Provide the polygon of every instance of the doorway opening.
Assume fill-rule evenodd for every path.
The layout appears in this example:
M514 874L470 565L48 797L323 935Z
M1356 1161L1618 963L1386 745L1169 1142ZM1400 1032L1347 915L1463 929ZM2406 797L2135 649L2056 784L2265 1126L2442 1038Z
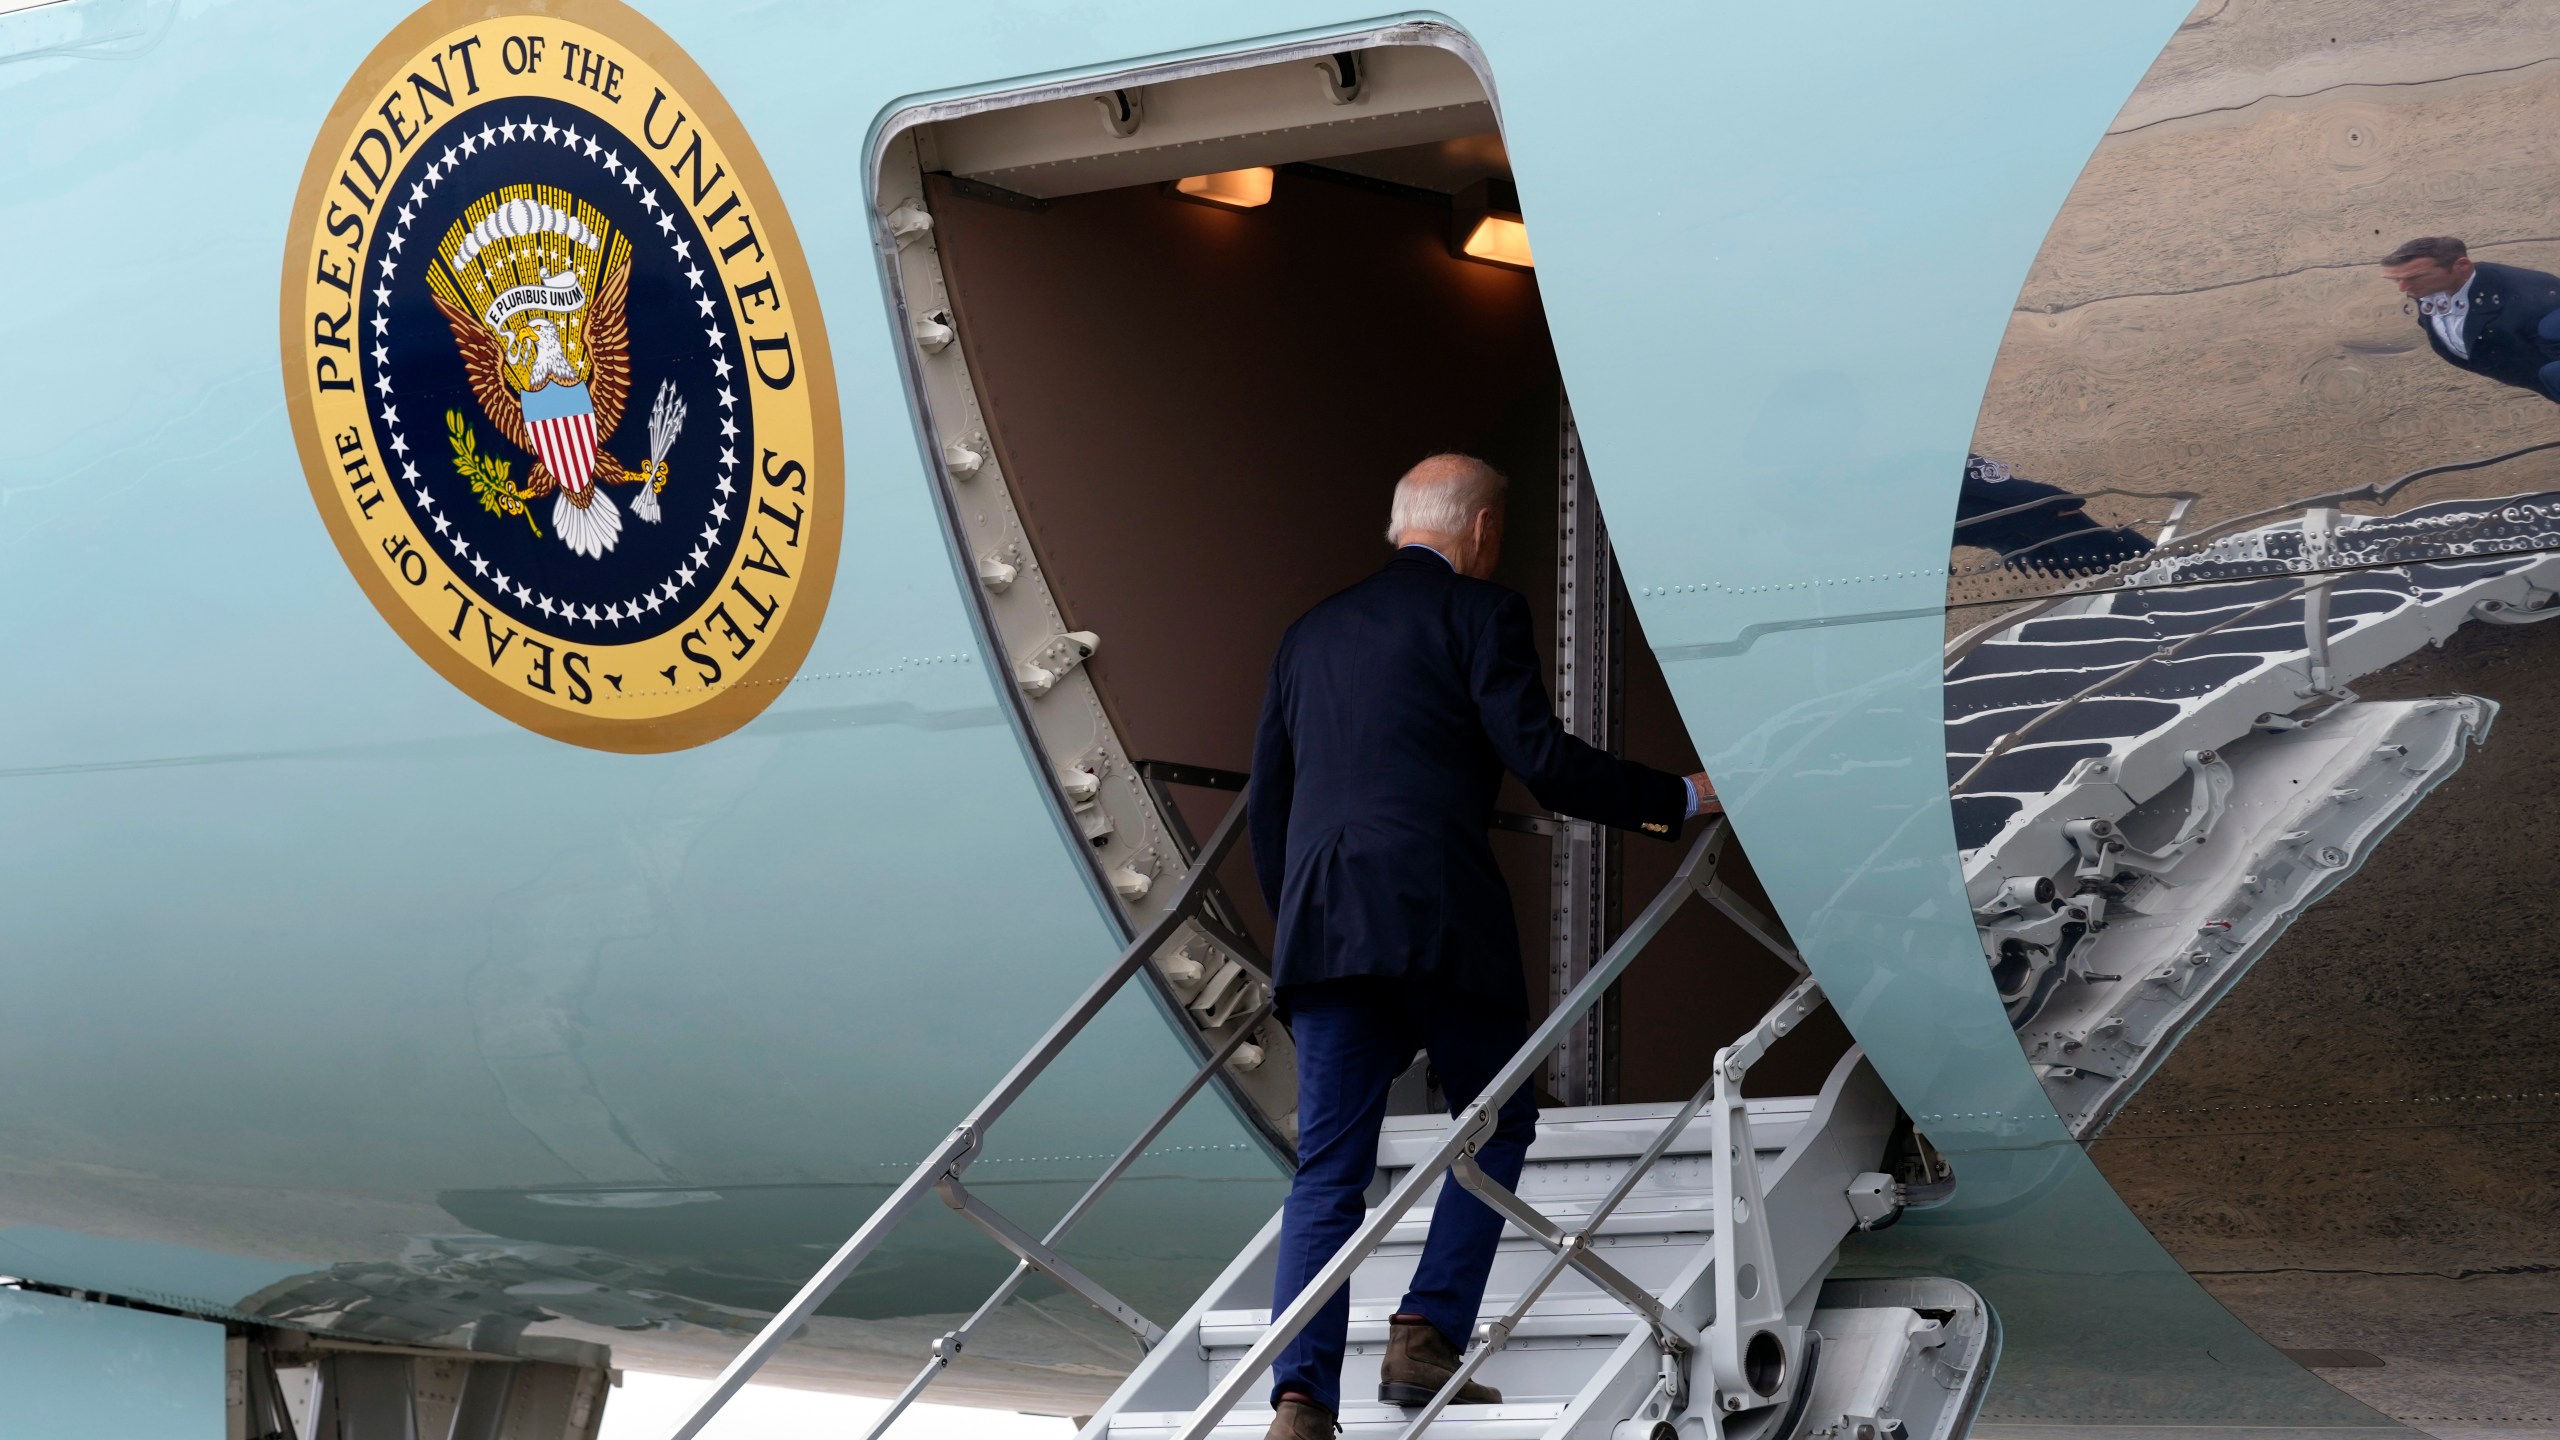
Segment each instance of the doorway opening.
M1131 932L1180 875L1246 766L1269 664L1282 632L1303 611L1383 565L1389 491L1412 462L1444 449L1479 455L1510 477L1510 521L1499 580L1528 595L1558 712L1576 735L1680 774L1697 760L1614 563L1540 298L1535 252L1480 56L1447 26L1413 25L908 112L885 132L874 195L920 418L955 547L1027 744L1051 780L1062 828ZM1683 1099L1705 1079L1714 1049L1764 1011L1793 973L1717 912L1690 905L1546 1068L1542 1098L1573 1107ZM1496 832L1495 847L1514 898L1533 1008L1542 1008L1584 975L1631 911L1671 878L1681 847L1550 820ZM1205 1053L1259 1006L1259 960L1209 944L1158 970L1159 993ZM1230 1089L1284 1149L1293 1135L1294 1068L1285 1033L1266 1022ZM1849 1041L1827 1010L1753 1072L1755 1094L1815 1091ZM1236 928L1268 951L1270 924L1241 851L1220 876ZM1723 873L1759 901L1747 864L1728 848ZM1505 781L1505 810L1538 811L1517 781Z

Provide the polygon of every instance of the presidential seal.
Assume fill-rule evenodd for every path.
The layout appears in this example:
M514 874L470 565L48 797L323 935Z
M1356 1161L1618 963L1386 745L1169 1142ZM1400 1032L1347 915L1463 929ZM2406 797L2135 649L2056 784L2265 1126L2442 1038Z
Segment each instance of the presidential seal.
M732 112L671 40L614 0L468 6L441 0L413 14L376 49L338 100L306 170L291 222L283 286L282 353L288 399L311 492L346 563L393 631L449 680L500 715L565 742L619 751L663 751L707 742L753 718L795 673L820 622L833 576L841 524L840 446L831 373L811 282L777 194Z

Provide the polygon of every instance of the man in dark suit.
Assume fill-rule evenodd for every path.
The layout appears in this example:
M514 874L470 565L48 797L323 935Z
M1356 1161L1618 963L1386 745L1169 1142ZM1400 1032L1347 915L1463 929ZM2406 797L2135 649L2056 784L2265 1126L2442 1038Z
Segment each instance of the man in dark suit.
M2460 368L2560 401L2560 278L2544 272L2469 259L2465 242L2454 237L2424 237L2406 242L2383 259L2383 274L2417 303L2420 331L2439 357Z
M1544 806L1590 820L1670 836L1713 795L1704 774L1682 778L1611 756L1565 733L1551 707L1523 596L1490 582L1502 540L1504 479L1472 457L1439 454L1420 463L1397 484L1388 537L1399 549L1379 573L1319 604L1288 630L1274 663L1254 751L1248 826L1260 883L1277 919L1274 980L1298 1050L1300 1163L1284 1213L1273 1309L1285 1308L1361 1222L1390 1083L1426 1048L1453 1114L1474 1099L1526 1037L1527 997L1512 906L1487 836L1501 773L1517 773ZM1391 1322L1380 1395L1388 1404L1421 1405L1451 1376L1473 1327L1503 1222L1479 1200L1451 1183L1441 1193L1412 1286ZM1350 1303L1340 1290L1274 1366L1272 1440L1327 1440L1333 1428ZM1516 1184L1537 1117L1531 1085L1509 1097L1477 1162L1499 1183ZM1471 1383L1458 1403L1499 1403L1492 1388Z

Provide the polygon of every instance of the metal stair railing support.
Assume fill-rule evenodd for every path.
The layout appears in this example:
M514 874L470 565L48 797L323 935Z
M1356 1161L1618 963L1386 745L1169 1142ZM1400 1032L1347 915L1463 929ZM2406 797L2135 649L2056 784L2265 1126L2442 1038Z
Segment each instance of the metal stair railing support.
M1371 1255L1424 1192L1474 1149L1495 1122L1500 1105L1542 1065L1565 1031L1593 1006L1663 928L1687 899L1710 888L1728 831L1726 819L1718 815L1692 845L1672 878L1452 1123L1433 1150L1403 1177L1365 1220L1184 1421L1174 1440L1204 1440L1360 1265Z
M946 1172L935 1185L944 1202L1025 1263L1073 1292L1130 1330L1145 1350L1162 1340L1164 1332L1140 1313L1086 1275L1080 1269L964 1188L955 1174Z
M1482 1171L1474 1156L1480 1137L1452 1163L1450 1175L1516 1226L1643 1317L1664 1349L1684 1354L1695 1352L1704 1340L1699 1330L1666 1308L1643 1286L1592 1252L1589 1242L1596 1237L1590 1225L1570 1234L1532 1205Z
M1807 972L1807 965L1774 920L1740 897L1720 876L1712 872L1699 883L1698 892L1707 903L1759 944L1801 975Z
M1486 1361L1501 1350L1543 1294L1567 1269L1576 1268L1576 1258L1597 1235L1604 1223L1709 1100L1713 1082L1697 1091L1589 1214L1577 1232L1564 1236L1565 1246L1551 1245L1552 1258L1502 1317L1478 1325L1475 1347L1443 1386L1399 1435L1398 1440L1416 1440L1474 1377ZM1673 1339L1694 1329L1685 1325L1668 1336ZM1666 1331L1656 1327L1657 1344L1665 1343ZM1482 1177L1470 1154L1468 1170ZM1486 1193L1462 1178L1479 1195Z
M961 1190L962 1202L943 1189L946 1180L953 1186L983 1148L986 1132L1169 940L1197 914L1214 887L1214 873L1242 832L1246 806L1238 797L1163 910L1016 1063L958 1126L942 1139L826 1263L725 1368L669 1440L692 1440L742 1387L814 1316L817 1310L927 1196L938 1192L1021 1257L1124 1322L1137 1313L1111 1296L1088 1279L1070 1280L1053 1266L1067 1268L1046 1245L1015 1229L1011 1239L989 1227L984 1217L995 1214ZM1233 1050L1232 1043L1206 1064L1167 1112L1161 1115L1052 1235L1076 1218L1101 1184L1116 1179ZM992 1299L969 1323L974 1327L999 1301ZM1239 1025L1237 1035L1250 1033L1251 1025ZM938 1354L932 1370L948 1361Z
M1398 1440L1417 1440L1489 1359L1500 1351L1543 1294L1568 1269L1578 1269L1648 1319L1666 1361L1662 1396L1666 1412L1685 1407L1686 1355L1697 1347L1698 1333L1610 1266L1604 1274L1580 1263L1608 1219L1713 1097L1718 1097L1732 1047L1727 1047L1709 1080L1699 1088L1571 1233L1563 1231L1475 1166L1471 1147L1451 1171L1469 1188L1554 1252L1552 1258L1502 1317L1478 1326L1477 1343L1450 1378L1399 1435ZM1698 891L1722 911L1727 903L1742 907L1751 920L1735 915L1737 922L1799 972L1800 980L1785 992L1752 1033L1783 1037L1824 1000L1793 949L1750 923L1761 918L1711 874L1697 883ZM1756 1152L1747 1151L1754 1197L1760 1196ZM1764 1043L1741 1062L1745 1070L1768 1048ZM1738 1307L1719 1304L1717 1316L1737 1314ZM1528 1223L1520 1211L1540 1223Z
M1272 1010L1267 1005L1237 1024L1229 1037L1164 1109L1091 1185L1041 1239L1042 1247L1054 1247L1084 1216L1107 1190L1134 1164L1191 1099L1243 1045ZM864 1433L863 1440L878 1440L962 1352L977 1330L1010 1298L1038 1267L1026 1256L962 1324L934 1340L927 1363ZM1162 1337L1159 1330L1153 1338L1140 1334L1141 1342L1151 1348Z
M1741 1083L1751 1067L1823 1001L1818 985L1810 976L1799 980L1748 1033L1716 1054L1712 1079L1715 1143L1710 1165L1711 1186L1718 1212L1713 1238L1716 1308L1708 1333L1707 1355L1717 1389L1716 1408L1729 1414L1773 1403L1792 1380L1803 1346L1803 1329L1787 1324L1784 1291L1776 1265L1762 1182Z

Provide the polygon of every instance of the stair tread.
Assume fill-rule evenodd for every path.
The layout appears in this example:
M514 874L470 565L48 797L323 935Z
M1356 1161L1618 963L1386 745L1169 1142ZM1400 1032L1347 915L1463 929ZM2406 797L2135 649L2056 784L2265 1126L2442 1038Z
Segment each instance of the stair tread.
M1594 1231L1599 1253L1648 1292L1663 1293L1695 1270L1716 1229L1711 1157L1719 1131L1712 1116L1696 1117L1602 1225L1591 1226L1590 1215L1677 1113L1676 1104L1577 1108L1544 1116L1516 1192L1564 1232ZM1488 1359L1482 1375L1512 1398L1505 1406L1454 1407L1434 1423L1432 1436L1476 1440L1527 1440L1554 1430L1602 1367L1624 1353L1643 1323L1622 1303L1582 1274L1568 1272L1540 1294L1503 1352ZM1437 1203L1451 1193L1443 1182L1425 1191L1353 1273L1348 1284L1351 1312L1343 1385L1352 1399L1339 1419L1344 1440L1391 1440L1404 1432L1415 1412L1374 1402L1391 1317L1414 1271ZM1178 1354L1185 1380L1152 1385L1140 1404L1184 1403L1184 1390L1216 1384L1267 1334L1272 1313L1259 1296L1240 1288L1222 1295L1220 1307L1197 1312ZM1482 1307L1486 1318L1507 1313L1552 1260L1542 1243L1506 1226ZM1805 1134L1820 1097L1800 1096L1749 1102L1753 1147L1768 1166ZM1449 1120L1441 1115L1410 1115L1388 1119L1378 1159L1384 1182L1391 1183L1443 1144ZM1114 1415L1105 1433L1114 1440L1168 1440L1183 1430L1189 1411L1132 1409ZM1217 1440L1260 1440L1272 1417L1259 1392L1214 1429Z
M1652 1143L1680 1106L1663 1104L1578 1107L1541 1117L1528 1157L1530 1165L1631 1158ZM1387 1169L1408 1169L1426 1157L1446 1133L1450 1120L1442 1114L1388 1116L1382 1127L1378 1164ZM1817 1096L1790 1096L1745 1100L1754 1133L1755 1147L1765 1152L1785 1148L1812 1113ZM1668 1153L1672 1155L1704 1153L1713 1147L1713 1116L1703 1112L1691 1120Z
M1592 1338L1615 1340L1639 1323L1633 1313L1611 1296L1585 1293L1542 1297L1514 1332L1515 1339ZM1259 1340L1270 1324L1271 1312L1267 1307L1208 1311L1202 1318L1198 1336L1203 1349L1213 1351L1240 1350ZM1383 1347L1396 1303L1384 1301L1354 1305L1347 1333L1353 1347ZM1517 1297L1488 1294L1481 1313L1488 1319L1506 1312Z
M1476 1440L1526 1440L1541 1435L1567 1408L1564 1402L1448 1407L1428 1432L1434 1437L1453 1436ZM1338 1420L1345 1440L1378 1440L1399 1435L1418 1412L1371 1402L1365 1404L1346 1400ZM1188 1418L1188 1411L1123 1412L1112 1420L1109 1433L1114 1437L1144 1437L1175 1434ZM1268 1405L1237 1406L1212 1433L1218 1440L1259 1439L1268 1428L1272 1413Z
M1700 1193L1681 1205L1622 1206L1599 1231L1602 1241L1666 1235L1710 1236L1713 1229L1712 1195ZM1430 1206L1418 1205L1399 1219L1381 1243L1378 1254L1418 1250L1425 1239L1433 1212ZM1574 1202L1530 1191L1522 1197L1558 1226L1568 1232L1579 1228L1594 1207L1591 1201ZM1527 1242L1530 1238L1515 1227L1506 1227L1505 1238Z
M1595 1294L1542 1297L1533 1313L1599 1317L1621 1316L1627 1313L1613 1298ZM1206 1311L1202 1318L1205 1325L1267 1327L1272 1313L1268 1307L1241 1307ZM1374 1303L1353 1305L1350 1322L1355 1329L1365 1324L1383 1325L1396 1310L1392 1304ZM1481 1310L1487 1317L1498 1313L1514 1298L1488 1294Z

